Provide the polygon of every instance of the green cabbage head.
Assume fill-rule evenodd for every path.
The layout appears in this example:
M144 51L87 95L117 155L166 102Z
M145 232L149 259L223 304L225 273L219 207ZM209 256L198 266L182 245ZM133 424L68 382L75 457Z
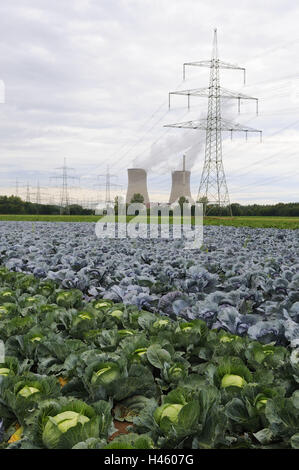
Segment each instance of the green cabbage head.
M118 309L119 310L115 310L110 313L110 317L111 316L115 318L120 320L123 316L123 311L122 311Z
M86 320L90 320L92 319L92 315L88 312L82 312L82 313L78 315L81 319Z
M38 393L41 391L35 387L29 386L24 386L18 393L18 395L22 396L23 398L27 398L31 396L36 393Z
M132 357L132 361L135 362L140 362L142 359L144 355L146 355L148 347L144 347L142 348L138 348L133 352Z
M96 301L98 302L94 303L94 308L98 310L103 309L104 309L111 306L112 304L112 302L108 301L100 300L102 301Z
M116 363L110 362L112 363L103 363L100 365L98 370L94 371L91 379L91 383L93 384L97 382L103 385L108 385L118 379L120 375L120 371Z
M5 302L1 305L0 306L0 318L15 312L17 308L16 304L9 302Z
M215 377L216 383L220 388L225 389L228 387L236 387L240 389L246 385L252 382L252 375L250 371L240 359L236 357L228 357L221 363L217 370Z
M260 411L264 409L267 403L269 397L261 393L259 394L258 394L255 400L254 404L257 410Z
M40 342L42 338L41 336L34 336L29 340L33 343L36 342Z
M179 413L183 407L185 405L179 404L171 404L167 403L157 408L154 413L154 418L158 425L159 424L160 424L163 418L168 418L173 424L177 424L178 422L178 417Z
M226 374L222 377L221 384L221 388L226 388L230 386L233 386L243 388L246 383L245 379L242 377L238 375L230 374Z
M97 410L80 400L61 398L57 400L47 400L40 404L40 412L38 418L38 425L36 428L36 440L43 443L43 446L49 449L69 449L78 443L86 440L90 438L99 438L100 428L100 422L103 423L104 416L102 411L107 409L106 405L103 409L103 404L107 405L106 402L97 402Z
M74 411L65 411L54 416L49 416L47 422L45 426L42 434L42 438L44 443L47 448L55 448L62 434L66 433L70 428L74 428L78 425L83 425L91 420L88 417Z
M158 320L153 323L153 327L156 328L162 328L167 326L168 324L169 326L169 321L165 319L160 319Z
M118 334L122 336L133 335L134 333L134 331L126 329L122 329L124 330L118 330Z
M223 335L220 339L220 343L229 343L233 342L235 338L231 336L227 335Z
M186 375L186 371L183 364L177 363L170 367L168 374L170 379L173 380L179 380L185 377Z
M0 319L3 315L7 315L9 313L7 308L4 306L0 306Z

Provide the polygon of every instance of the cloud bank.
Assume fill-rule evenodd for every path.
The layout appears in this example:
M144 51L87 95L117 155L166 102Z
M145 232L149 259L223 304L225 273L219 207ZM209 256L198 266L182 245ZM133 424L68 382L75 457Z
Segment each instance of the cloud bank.
M5 83L6 99L0 106L0 147L2 167L0 185L2 192L14 187L16 177L24 185L36 186L38 179L45 188L52 184L50 178L66 156L69 165L80 175L82 188L94 189L98 174L103 174L108 164L120 183L126 186L126 169L134 165L147 167L149 174L149 192L167 197L170 189L170 171L180 167L182 154L186 152L188 168L192 168L192 189L197 192L204 155L204 133L163 128L163 124L203 117L208 109L206 99L191 98L191 110L187 111L185 97L175 97L170 112L167 105L168 91L208 85L208 70L194 68L187 71L186 83L182 83L182 63L210 57L213 27L218 26L219 51L221 59L247 66L247 86L243 86L241 73L225 71L221 73L222 85L260 98L260 116L256 117L253 103L244 103L240 117L234 102L223 111L228 117L265 131L263 144L253 137L246 143L241 135L232 141L224 135L223 149L224 163L232 200L243 202L299 201L298 159L296 155L299 139L299 73L297 60L299 43L298 22L299 6L293 1L266 0L262 3L256 0L236 0L208 2L204 0L69 0L15 0L0 3L0 23L1 31L0 54L1 59L0 78Z

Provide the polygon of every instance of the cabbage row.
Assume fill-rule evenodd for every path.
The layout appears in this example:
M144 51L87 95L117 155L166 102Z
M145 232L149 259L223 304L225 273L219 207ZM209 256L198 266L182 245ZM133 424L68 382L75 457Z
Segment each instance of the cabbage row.
M203 319L210 328L222 328L241 336L247 335L252 339L267 343L272 341L279 345L296 347L299 343L299 243L298 230L258 229L244 227L204 226L204 246L198 250L185 250L182 240L108 239L97 239L95 235L95 225L90 223L0 222L0 262L11 270L33 274L40 279L50 279L59 283L62 288L71 289L76 288L82 291L86 300L101 297L172 317L180 316L188 320Z
M40 280L33 276L9 271L3 266L0 270L0 338L5 344L6 359L0 365L0 447L9 448L139 449L172 448L202 449L213 448L299 448L299 350L262 343L232 334L224 330L210 330L203 320L175 320L123 303L114 303L108 299L85 300L81 291L76 289L64 290L51 280ZM121 422L126 433L115 433Z

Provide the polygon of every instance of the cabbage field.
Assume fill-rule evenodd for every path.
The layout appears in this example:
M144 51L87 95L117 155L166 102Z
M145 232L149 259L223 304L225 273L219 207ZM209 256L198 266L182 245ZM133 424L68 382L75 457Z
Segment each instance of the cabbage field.
M271 448L299 448L299 230L265 229L242 227L204 226L204 246L196 250L185 250L183 240L97 239L93 223L0 222L0 339L5 345L5 357L0 364L0 448L158 449Z

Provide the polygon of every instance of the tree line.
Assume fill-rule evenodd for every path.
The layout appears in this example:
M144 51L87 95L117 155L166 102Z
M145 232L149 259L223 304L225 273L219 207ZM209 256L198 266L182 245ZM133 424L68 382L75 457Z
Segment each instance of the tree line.
M23 214L32 215L36 214L45 215L57 215L61 214L80 215L94 215L94 210L90 209L86 209L77 204L73 204L62 210L59 205L43 204L39 204L23 201L20 197L14 196L0 196L0 214ZM236 203L231 204L231 207L233 216L260 216L293 217L299 217L299 201L292 203L282 203L261 205L259 204L243 205ZM229 215L229 207L225 207L207 206L206 215L211 216L225 216ZM138 202L143 203L143 195L135 194L131 202ZM182 196L179 201L180 206L188 200ZM115 209L117 214L117 197L115 203ZM192 211L194 214L194 205Z
M75 204L70 205L66 208L62 208L58 205L44 204L38 204L30 202L23 201L20 197L14 196L0 196L0 214L4 214L8 215L12 214L37 215L35 214L44 215L57 215L61 214L80 215L93 215L95 211L83 208L81 205Z
M231 206L222 207L209 205L207 206L204 198L199 202L202 202L204 207L204 213L208 216L226 216L230 215L230 207L233 216L258 216L295 217L299 217L299 202L287 203L267 204L263 205L259 204L242 205L237 203L232 203ZM144 199L141 194L134 194L131 203L136 202L143 203ZM182 207L184 203L188 202L188 199L182 196L177 203ZM191 208L191 214L194 215L194 205Z
M265 216L288 217L299 217L299 202L295 203L285 203L269 204L261 205L259 204L243 205L236 203L231 204L231 207L233 216ZM208 215L216 215L217 210L219 215L226 215L228 212L228 208L220 208L220 214L219 213L219 208L212 208L208 211Z

